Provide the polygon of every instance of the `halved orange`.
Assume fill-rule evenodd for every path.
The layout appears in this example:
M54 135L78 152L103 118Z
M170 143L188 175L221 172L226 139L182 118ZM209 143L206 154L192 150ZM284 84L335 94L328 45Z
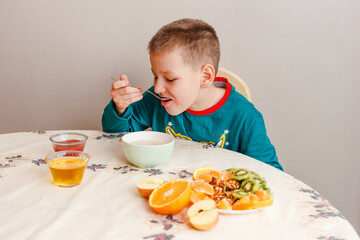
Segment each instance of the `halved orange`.
M199 168L194 171L193 176L193 180L199 180L201 179L208 183L210 183L211 182L213 177L217 179L218 182L220 180L221 172L218 170L213 168L207 167L202 167L204 168Z
M189 181L184 179L177 179L168 182L155 189L151 194L149 198L149 204L152 209L161 214L176 214L180 212L189 204L191 195L191 185Z
M206 195L210 195L210 196L214 194L215 192L213 187L208 183L201 179L193 182L191 182L191 186L193 191L206 194Z

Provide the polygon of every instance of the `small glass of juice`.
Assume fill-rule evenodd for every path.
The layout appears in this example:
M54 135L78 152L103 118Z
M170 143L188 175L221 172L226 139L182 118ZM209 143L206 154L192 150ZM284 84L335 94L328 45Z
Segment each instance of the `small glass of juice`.
M61 133L53 135L49 138L51 142L55 152L62 151L66 151L70 150L77 151L83 151L87 140L88 136L85 135L80 133L74 133L68 132L70 133Z
M89 155L83 152L77 151L61 151L55 152L50 154L45 157L45 160L50 170L54 182L57 186L64 187L72 187L80 184L81 182L90 157Z

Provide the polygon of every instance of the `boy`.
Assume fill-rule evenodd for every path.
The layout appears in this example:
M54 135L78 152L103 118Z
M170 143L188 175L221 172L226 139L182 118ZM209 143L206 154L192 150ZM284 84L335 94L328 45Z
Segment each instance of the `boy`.
M126 76L122 75L119 81L113 82L111 93L112 99L105 109L102 118L103 130L107 132L127 132L140 131L150 127L155 131L165 132L185 139L201 142L206 142L217 147L225 148L239 152L283 170L278 161L275 150L267 135L262 116L249 101L235 90L233 86L224 78L216 78L217 69L220 58L220 49L217 34L211 26L201 20L187 19L181 19L164 26L156 33L150 41L148 47L154 80L154 85L149 90L169 99L161 101L145 91L143 95L140 89L129 86L129 82Z

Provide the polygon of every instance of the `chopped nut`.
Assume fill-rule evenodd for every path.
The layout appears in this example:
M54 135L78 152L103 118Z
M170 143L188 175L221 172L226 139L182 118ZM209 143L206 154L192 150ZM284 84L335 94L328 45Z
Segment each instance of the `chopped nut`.
M231 203L233 203L238 199L233 196L233 191L239 188L240 187L239 182L234 179L226 180L221 180L217 181L217 178L213 177L210 183L213 186L215 194L214 192L214 194L211 198L217 203L224 198L225 198Z

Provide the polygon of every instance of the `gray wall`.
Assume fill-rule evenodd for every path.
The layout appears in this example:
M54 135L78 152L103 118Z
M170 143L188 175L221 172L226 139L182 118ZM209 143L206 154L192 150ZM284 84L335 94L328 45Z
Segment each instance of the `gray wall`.
M360 2L348 0L248 1L241 0L225 1L210 0L204 1L168 1L164 0L142 1L107 0L102 1L88 0L32 0L0 0L0 78L1 82L0 97L0 133L23 131L66 129L99 129L102 110L110 99L109 93L112 74L126 73L132 82L143 87L150 87L152 80L146 47L148 41L158 28L171 21L185 17L200 18L215 26L221 42L222 54L221 66L229 69L241 76L248 84L252 92L255 105L264 115L269 135L277 150L280 161L287 172L311 186L322 194L349 219L355 228L360 232L359 122L360 36Z

